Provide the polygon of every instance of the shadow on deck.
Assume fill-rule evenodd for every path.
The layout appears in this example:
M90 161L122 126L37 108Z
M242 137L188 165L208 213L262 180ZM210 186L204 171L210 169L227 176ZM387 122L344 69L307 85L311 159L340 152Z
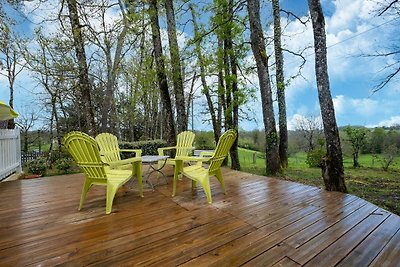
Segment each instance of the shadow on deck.
M227 195L223 195L215 179L212 180L213 204L208 205L201 187L192 193L190 180L185 178L178 182L177 197L171 198L172 183L157 186L154 192L145 186L144 198L139 198L136 184L120 189L115 197L112 214L105 216L105 188L99 186L91 188L81 211L77 211L83 180L83 174L77 174L0 183L0 266L48 265L63 264L72 266L93 265L135 265L174 266L178 265L195 266L341 266L398 266L400 258L400 217L357 197L290 182L224 169L223 173L226 183ZM166 167L166 173L171 182L173 169Z

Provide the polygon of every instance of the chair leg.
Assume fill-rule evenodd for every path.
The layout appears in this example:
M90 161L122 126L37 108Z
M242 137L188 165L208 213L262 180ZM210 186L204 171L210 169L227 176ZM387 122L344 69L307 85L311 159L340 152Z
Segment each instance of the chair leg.
M86 197L86 195L88 191L92 185L92 184L91 180L90 180L86 178L84 183L82 191L81 196L80 202L78 210L82 210L81 209L83 205L83 203Z
M138 184L139 194L142 197L144 197L143 192L143 187L142 170L142 163L140 162L136 162L135 165L135 171L136 179Z
M203 181L201 181L201 184L205 193L207 198L207 201L210 205L212 202L211 192L210 185L209 178L208 178Z
M196 180L192 180L192 190L196 190L197 188L197 181Z
M106 205L106 214L110 214L112 210L112 208L113 200L117 191L118 187L118 186L111 184L107 184L107 188Z
M223 189L224 194L226 194L226 190L224 181L222 175L221 169L218 169L215 175L218 180L220 184L222 189Z
M179 175L181 172L183 168L183 161L177 160L176 160L174 168L174 172L173 183L172 197L174 197L176 193L176 185Z

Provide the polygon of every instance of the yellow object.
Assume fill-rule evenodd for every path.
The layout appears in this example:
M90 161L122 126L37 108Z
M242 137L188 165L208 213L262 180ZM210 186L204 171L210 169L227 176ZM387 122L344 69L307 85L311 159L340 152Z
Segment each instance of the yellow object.
M107 187L106 200L106 214L111 213L113 200L117 190L130 179L135 175L138 183L140 197L143 197L142 182L141 157L123 160L107 162L108 163L103 162L101 158L98 145L95 139L84 133L76 131L72 131L64 136L63 143L78 165L82 170L86 177L83 187L79 206L79 210L81 209L87 193L92 185L101 185ZM131 163L131 170L126 170L118 169L118 167Z
M229 130L220 137L216 149L211 157L175 157L175 164L176 162L175 168L173 184L173 189L172 196L175 196L176 190L176 183L178 179L180 173L189 178L192 179L192 189L196 188L196 183L199 182L203 188L207 198L208 203L212 203L210 184L210 177L215 176L218 180L225 194L226 194L225 186L221 171L221 165L224 160L227 156L230 149L237 137L237 132L233 130ZM183 162L185 161L209 162L208 168L202 167L202 164L197 164L192 166L184 167L183 169Z
M164 164L175 165L175 159L177 157L184 156L188 156L191 151L194 150L193 144L195 136L194 132L188 131L184 131L177 135L177 142L176 146L159 148L158 149L159 156L165 156L164 152L167 150L171 150L175 149L176 151L175 158L174 158L168 158L166 162L162 161L158 161L158 166L159 168L163 166Z
M0 121L3 121L11 119L18 117L18 113L14 111L11 107L7 105L2 101L0 101Z
M142 150L140 149L120 149L119 146L117 137L115 135L108 133L102 133L98 135L97 135L95 139L98 144L100 149L100 153L103 161L107 163L110 162L119 161L121 160L120 153L121 152L134 152L135 154L135 158L140 157L141 157ZM130 169L132 168L131 164L127 164L123 166L118 166L118 169Z

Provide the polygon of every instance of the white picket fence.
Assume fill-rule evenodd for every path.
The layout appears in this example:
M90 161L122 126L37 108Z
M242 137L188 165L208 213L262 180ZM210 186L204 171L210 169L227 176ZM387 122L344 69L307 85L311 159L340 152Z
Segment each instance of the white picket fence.
M20 133L19 129L0 129L0 181L12 174L16 172L22 172L21 165L21 156Z

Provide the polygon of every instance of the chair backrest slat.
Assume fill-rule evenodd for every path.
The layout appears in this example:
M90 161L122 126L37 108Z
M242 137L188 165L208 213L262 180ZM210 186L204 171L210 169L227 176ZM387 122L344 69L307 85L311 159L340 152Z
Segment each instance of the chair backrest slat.
M63 139L63 143L77 164L82 170L88 178L101 179L107 179L104 166L105 166L101 159L100 155L99 148L95 139L84 133L76 131L74 131L67 134Z
M97 142L100 149L100 153L105 162L109 162L122 160L121 159L120 154L120 150L117 137L115 135L108 133L102 133L98 135L97 135L95 139Z
M208 171L211 173L217 170L221 167L222 163L227 156L231 147L236 139L237 137L237 132L231 129L226 132L220 137L217 145L213 155L210 159L209 162L210 162Z
M188 156L190 151L192 150L195 135L193 132L189 131L184 131L177 135L176 154L176 156Z

